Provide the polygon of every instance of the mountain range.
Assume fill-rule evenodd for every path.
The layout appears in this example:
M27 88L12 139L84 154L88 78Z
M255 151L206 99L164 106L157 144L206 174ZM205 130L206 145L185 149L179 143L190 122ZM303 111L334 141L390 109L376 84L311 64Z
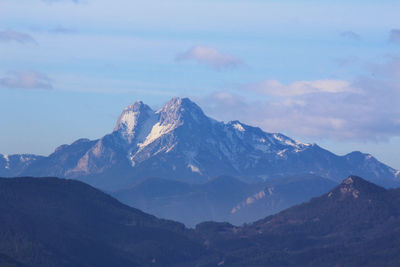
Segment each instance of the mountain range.
M129 188L110 193L116 198L124 203L159 217L183 222L187 227L193 227L200 222L207 221L229 222L236 225L248 223L278 212L289 207L303 202L327 192L338 183L331 180L313 175L296 175L296 176L280 178L257 183L247 183L230 176L220 176L201 184L189 184L178 181L158 178L149 178L136 184Z
M34 178L30 177L9 179L0 178L0 263L4 266L397 266L400 261L400 189L387 190L356 176L351 176L326 193L309 201L241 227L237 227L227 223L205 222L198 224L195 229L186 229L183 224L172 221L160 219L123 204L106 194L80 181L54 178Z
M80 139L69 145L62 145L47 157L31 155L0 155L0 175L5 177L20 176L52 176L79 179L104 190L122 190L148 177L157 177L189 183L203 183L217 176L228 175L247 182L257 182L275 178L303 174L313 174L340 182L340 178L353 174L358 175L383 186L398 186L400 172L380 162L370 155L359 152L352 152L343 156L336 155L314 144L301 143L279 133L268 133L257 127L253 127L237 121L231 121L227 123L217 121L205 115L199 106L187 98L173 98L158 111L154 111L147 105L140 101L134 103L125 108L119 118L113 131L98 140Z

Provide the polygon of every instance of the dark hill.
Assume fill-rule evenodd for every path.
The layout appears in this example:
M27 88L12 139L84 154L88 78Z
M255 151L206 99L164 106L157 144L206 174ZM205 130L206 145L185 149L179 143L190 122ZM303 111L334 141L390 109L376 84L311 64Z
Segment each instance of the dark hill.
M201 257L205 251L202 246L189 237L189 233L182 224L157 218L122 204L111 197L92 187L77 181L53 178L15 178L13 179L0 179L0 251L1 261L9 260L3 254L29 266L137 266L150 265L154 266L183 265L189 265L192 260Z
M326 194L302 204L242 227L236 227L228 223L205 222L197 225L195 230L188 230L182 224L166 220L162 220L122 204L111 197L81 182L52 178L30 178L0 179L0 266L268 266L400 266L400 189L387 190L353 175ZM225 183L224 178L210 182L213 188L221 182ZM236 187L238 182L227 179Z
M328 193L303 204L291 208L241 228L222 224L210 223L198 225L197 231L203 235L210 247L223 251L225 255L225 263L229 266L361 266L397 266L400 262L400 213L399 190L387 190L355 176L350 176Z

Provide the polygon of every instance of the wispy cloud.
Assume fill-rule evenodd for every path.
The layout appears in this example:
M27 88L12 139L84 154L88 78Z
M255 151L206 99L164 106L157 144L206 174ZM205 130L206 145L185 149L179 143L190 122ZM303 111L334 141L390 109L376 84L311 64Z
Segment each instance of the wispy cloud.
M392 29L389 34L389 42L395 44L400 44L400 29Z
M28 34L11 30L7 30L3 31L0 31L0 42L16 42L24 44L25 43L32 43L37 44L37 43L33 37Z
M351 88L350 83L346 81L340 80L326 80L304 81L297 81L286 85L276 80L266 80L264 82L246 85L245 89L266 95L271 95L285 97L298 96L308 94L321 92L330 93L349 92L354 90L354 88Z
M400 57L392 58L384 64L373 66L374 76L361 76L352 82L336 80L330 80L310 81L305 83L301 81L285 85L279 82L271 82L263 86L262 90L254 88L255 97L250 98L248 86L245 93L239 91L235 94L224 92L218 92L204 98L201 102L207 112L221 119L227 120L238 119L251 124L257 125L268 131L277 131L310 138L329 138L339 140L373 141L387 140L392 137L400 135L400 111L399 107L400 99Z
M194 46L187 51L176 56L176 61L195 61L206 66L214 69L219 70L237 67L244 63L240 59L234 56L227 54L222 53L216 49L211 47L205 46Z
M77 32L76 29L62 26L60 25L57 26L49 30L50 33L57 34L72 34Z
M344 38L357 41L360 40L361 40L361 36L358 34L352 31L345 31L340 34L340 35L343 39Z
M12 89L52 89L53 87L50 78L46 75L42 73L35 71L11 71L6 73L5 77L0 78L0 87Z

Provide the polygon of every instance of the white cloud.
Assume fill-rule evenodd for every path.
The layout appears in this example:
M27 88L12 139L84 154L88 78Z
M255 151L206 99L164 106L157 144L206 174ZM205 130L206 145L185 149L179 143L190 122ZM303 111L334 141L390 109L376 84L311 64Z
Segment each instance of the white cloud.
M20 43L35 43L36 45L36 42L34 38L28 34L23 33L11 30L6 30L4 31L0 31L0 42L12 42L12 41Z
M374 76L362 76L352 82L329 80L310 81L306 82L300 81L285 86L276 81L268 82L266 86L251 91L255 93L255 98L250 98L248 86L245 90L246 94L240 91L236 94L225 92L217 92L201 100L202 105L207 113L220 119L227 120L237 119L250 124L259 126L268 131L286 133L292 135L310 138L316 138L359 141L371 140L376 141L387 140L396 136L400 136L400 58L392 58L384 64L373 66Z
M69 34L76 33L76 30L73 28L66 27L59 25L49 30L50 33L57 34Z
M346 81L340 80L327 80L305 81L297 81L287 85L283 84L276 80L268 80L263 82L244 86L249 90L259 93L267 95L271 95L285 97L296 96L313 93L323 92L330 93L334 93L354 91L354 88L351 88L350 83Z
M12 89L52 89L53 87L51 83L51 79L46 75L42 73L34 71L10 71L2 78L0 78L0 87Z
M222 53L216 49L211 47L203 46L194 46L187 51L176 56L176 61L186 61L191 60L199 62L199 63L215 69L219 70L236 67L242 64L242 61L238 58L234 56L227 54Z

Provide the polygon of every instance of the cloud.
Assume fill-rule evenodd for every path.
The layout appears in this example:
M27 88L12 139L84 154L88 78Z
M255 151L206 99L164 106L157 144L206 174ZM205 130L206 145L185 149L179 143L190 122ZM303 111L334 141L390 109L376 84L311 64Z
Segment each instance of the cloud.
M52 89L53 87L50 78L46 75L42 73L34 71L10 71L2 78L0 78L0 87L12 89Z
M279 82L271 82L272 86L267 86L262 90L255 89L251 91L256 95L249 94L250 89L246 86L245 91L239 91L235 94L224 92L217 92L204 98L200 101L206 112L220 119L227 120L238 119L246 123L259 126L264 129L271 132L281 132L291 135L313 138L359 141L384 141L396 136L400 136L400 58L393 57L384 64L374 66L374 76L361 76L351 82L346 81L324 80L306 82L302 81L292 83L288 85L283 85ZM305 82L306 89L302 86ZM275 87L279 89L277 94ZM312 85L310 90L308 84Z
M333 93L346 92L354 90L354 89L350 87L350 83L346 81L340 80L326 80L304 81L297 81L287 85L285 85L276 80L267 80L261 83L251 84L246 86L247 90L253 91L261 94L279 96L284 97L297 96L307 94L320 92Z
M358 34L352 31L345 31L340 34L341 37L344 38L357 41L360 40L361 40L361 36Z
M59 25L49 30L50 33L57 34L71 34L76 33L76 30L72 28L65 27L63 26Z
M0 42L12 42L12 41L24 44L25 43L32 43L36 44L37 43L33 37L27 34L11 30L6 30L4 31L0 31Z
M176 56L176 61L191 61L189 60L195 61L206 66L214 69L219 70L236 67L243 64L241 60L231 55L221 53L221 52L214 48L205 46L194 46L187 51Z
M400 44L400 29L393 29L390 31L389 38L389 43L398 44Z

